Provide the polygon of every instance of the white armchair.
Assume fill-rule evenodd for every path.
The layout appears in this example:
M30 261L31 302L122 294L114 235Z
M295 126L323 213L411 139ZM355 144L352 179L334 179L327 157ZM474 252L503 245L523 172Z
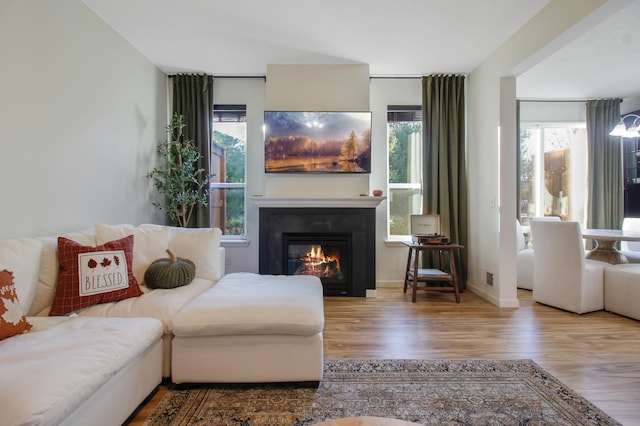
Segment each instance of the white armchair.
M533 278L534 266L533 249L529 248L526 248L525 238L521 223L516 219L516 245L517 251L516 255L517 265L517 287L522 289L533 290Z
M533 290L534 280L534 252L533 248L526 248L524 232L520 223L517 219L516 221L517 253L517 287L522 289ZM534 217L530 218L530 222L537 221L560 221L560 217L554 216L549 216L545 217ZM531 239L532 245L533 247L533 239Z
M539 303L580 314L604 309L604 268L610 264L585 258L584 243L579 222L533 221L531 225L533 235L535 239L534 262L534 277L533 300Z
M622 241L621 244L621 248L620 252L628 259L629 263L640 263L640 242ZM634 218L626 217L623 219L622 230L631 232L640 233L640 218Z

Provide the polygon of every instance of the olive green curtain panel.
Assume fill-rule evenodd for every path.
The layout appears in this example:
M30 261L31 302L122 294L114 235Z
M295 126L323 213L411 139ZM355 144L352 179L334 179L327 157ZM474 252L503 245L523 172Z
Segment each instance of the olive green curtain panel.
M609 136L609 133L620 120L620 99L602 99L586 101L587 118L586 116L588 151L588 183L587 228L599 228L620 229L624 213L623 196L622 141L620 137Z
M204 169L209 175L211 170L210 163L213 115L213 76L207 75L194 75L180 74L172 77L173 83L173 112L184 116L186 126L184 134L185 138L193 140L202 156L197 167ZM210 227L210 207L198 205L195 209L188 226L200 228Z
M466 162L465 119L465 77L453 75L429 75L422 78L423 100L423 141L424 145L423 172L423 214L440 214L442 233L448 235L452 241L462 245L466 248L456 254L460 290L466 289L466 282L468 266L467 256L468 236L468 208Z

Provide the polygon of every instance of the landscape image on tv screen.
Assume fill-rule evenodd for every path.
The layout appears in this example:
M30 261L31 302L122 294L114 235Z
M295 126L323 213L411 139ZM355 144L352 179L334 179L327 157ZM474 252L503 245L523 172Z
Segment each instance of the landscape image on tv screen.
M299 112L265 111L264 118L265 144L265 172L270 173L371 173L371 112Z

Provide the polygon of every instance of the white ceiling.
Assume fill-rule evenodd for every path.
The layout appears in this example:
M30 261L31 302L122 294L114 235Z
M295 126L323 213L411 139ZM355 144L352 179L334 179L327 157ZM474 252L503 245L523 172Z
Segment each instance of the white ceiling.
M640 98L640 1L634 0L600 22L590 27L587 31L534 66L530 68L517 79L517 93L519 97L531 99L557 99Z
M469 73L550 1L548 0L313 0L83 0L95 12L149 59L167 73L190 72L240 76L266 75L266 64L368 64L372 76L416 76L434 73ZM522 74L517 81L518 97L533 99L575 99L640 96L640 84L636 82L640 63L640 0L609 0L627 6Z

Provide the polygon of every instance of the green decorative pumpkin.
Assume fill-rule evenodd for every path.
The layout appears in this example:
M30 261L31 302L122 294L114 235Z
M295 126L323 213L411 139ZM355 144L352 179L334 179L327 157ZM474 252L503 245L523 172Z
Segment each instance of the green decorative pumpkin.
M145 272L144 276L144 280L148 288L156 288L169 289L183 286L190 283L195 277L195 264L190 260L182 258L176 257L172 251L167 249L167 253L169 254L169 258L158 259L151 263Z

